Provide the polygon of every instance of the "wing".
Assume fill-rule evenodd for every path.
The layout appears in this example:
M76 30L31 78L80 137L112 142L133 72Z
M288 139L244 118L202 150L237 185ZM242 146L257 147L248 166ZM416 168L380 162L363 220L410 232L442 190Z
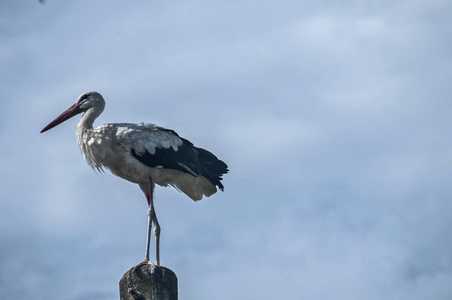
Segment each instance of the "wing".
M195 177L202 175L223 191L224 187L220 182L223 174L228 173L227 165L210 152L204 149L195 147L192 143L181 137L174 131L148 123L132 123L130 124L116 124L119 125L116 135L118 140L125 149L129 150L134 157L142 163L150 167L172 169L187 173Z
M168 149L170 148L177 152L178 147L182 145L182 141L177 134L172 131L156 125L154 124L141 122L139 123L125 123L115 124L116 128L116 140L120 143L122 147L128 150L133 150L137 155L141 155L147 152L153 155L156 153L157 149Z

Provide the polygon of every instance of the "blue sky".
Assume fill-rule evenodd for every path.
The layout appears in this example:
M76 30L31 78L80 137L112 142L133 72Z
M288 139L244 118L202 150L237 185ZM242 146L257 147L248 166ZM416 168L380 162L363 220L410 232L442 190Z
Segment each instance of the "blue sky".
M84 162L75 140L76 117L42 135L38 132L86 91L96 90L106 98L106 109L96 123L145 121L171 128L198 146L207 148L229 164L230 172L224 179L225 191L196 203L173 189L157 188L155 203L162 229L161 262L178 274L180 299L450 299L452 295L452 201L452 140L450 135L452 108L452 6L449 1L235 1L61 1L47 0L43 6L37 1L14 0L0 2L0 125L1 195L0 206L0 298L31 299L118 299L120 277L144 258L147 215L145 198L137 186L107 173L97 176Z

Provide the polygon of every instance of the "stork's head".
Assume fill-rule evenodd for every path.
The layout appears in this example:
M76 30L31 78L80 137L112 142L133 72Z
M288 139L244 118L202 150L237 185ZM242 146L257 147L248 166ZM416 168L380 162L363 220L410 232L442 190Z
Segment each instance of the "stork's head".
M77 100L76 103L69 108L60 115L43 129L41 130L41 134L42 133L54 127L76 115L83 112L91 112L93 119L97 118L104 109L105 105L105 101L100 93L93 91L83 93Z
M101 94L97 92L93 91L89 91L91 92L86 92L81 95L77 100L75 104L76 105L77 105L82 112L86 111L90 108L93 108L94 110L102 112L105 106L105 102Z

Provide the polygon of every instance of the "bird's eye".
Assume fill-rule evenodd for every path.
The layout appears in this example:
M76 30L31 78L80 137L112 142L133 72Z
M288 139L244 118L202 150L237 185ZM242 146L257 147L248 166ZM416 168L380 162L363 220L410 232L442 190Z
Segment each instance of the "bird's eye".
M84 95L79 99L78 104L79 102L79 106L83 107L87 105L88 105L89 95Z

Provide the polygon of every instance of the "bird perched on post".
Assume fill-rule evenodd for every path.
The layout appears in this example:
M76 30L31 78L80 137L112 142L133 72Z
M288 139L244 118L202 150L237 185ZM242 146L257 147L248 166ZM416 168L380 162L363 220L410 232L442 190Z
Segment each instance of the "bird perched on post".
M143 122L135 123L126 123L106 124L93 128L94 120L104 111L105 101L100 93L92 91L81 95L74 104L43 129L42 133L78 114L84 113L77 127L76 134L78 143L86 161L95 170L102 171L106 168L116 175L133 183L137 183L145 195L148 203L148 226L145 259L143 263L150 263L149 253L152 225L154 225L154 230L156 249L156 265L160 265L159 239L160 235L160 228L155 211L153 200L153 192L156 184L162 186L172 186L182 192L195 201L201 200L204 196L208 197L217 192L217 187L223 191L222 176L228 172L228 166L213 154L205 149L196 147L189 141L179 136L175 131L152 124Z

